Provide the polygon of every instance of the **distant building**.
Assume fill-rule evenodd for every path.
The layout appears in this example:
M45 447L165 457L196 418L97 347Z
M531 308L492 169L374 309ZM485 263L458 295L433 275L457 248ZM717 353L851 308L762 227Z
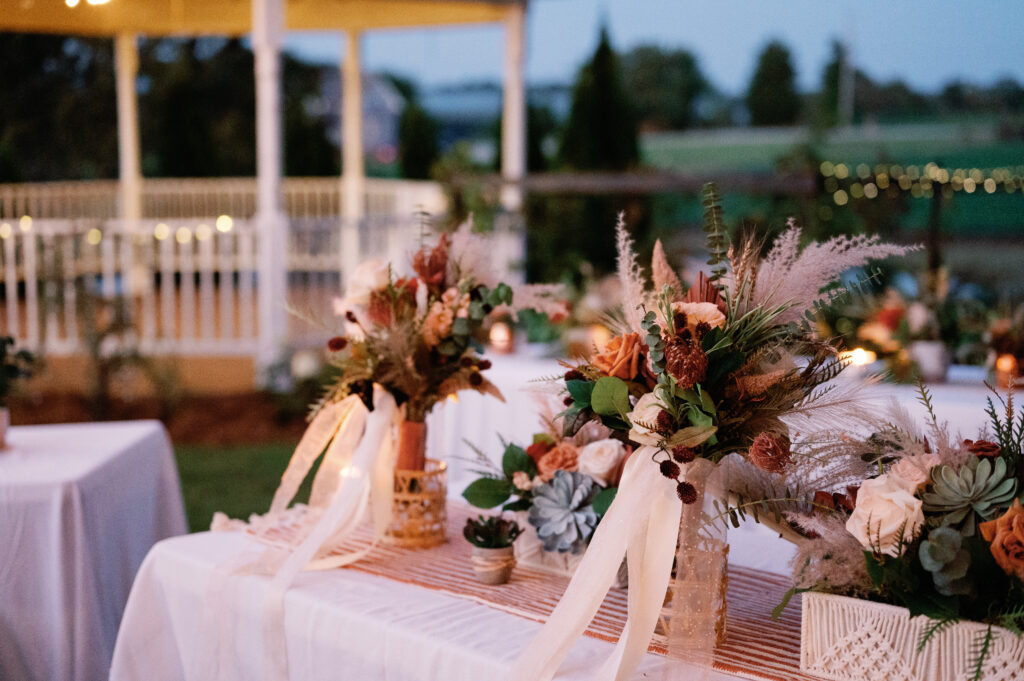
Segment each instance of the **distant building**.
M382 165L393 164L397 160L399 120L405 105L405 99L389 80L375 74L363 74L363 141L368 161ZM331 143L340 149L342 124L341 106L343 95L340 73L337 68L325 66L321 70L321 83L320 96L307 104L307 110L310 114L322 117L325 121Z

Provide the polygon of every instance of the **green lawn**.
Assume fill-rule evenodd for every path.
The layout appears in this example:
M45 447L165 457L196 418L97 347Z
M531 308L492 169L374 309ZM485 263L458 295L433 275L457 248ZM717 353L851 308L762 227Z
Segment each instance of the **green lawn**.
M175 450L190 531L207 531L214 511L222 511L234 518L248 518L249 514L266 512L296 443L275 443L224 448L207 446L177 446ZM308 497L308 479L297 495L297 501L305 501Z
M859 130L816 140L812 144L815 154L824 160L845 163L852 168L863 162L871 166L883 162L922 166L933 161L947 168L1013 168L1020 174L1024 165L1024 141L995 140L991 124L983 122L978 124L944 123L884 125L867 132ZM777 160L811 139L810 133L802 129L737 129L675 133L653 133L643 136L641 143L643 160L650 166L700 174L712 182L719 173L746 171L771 172ZM1008 193L1001 188L995 194L958 192L944 210L943 227L952 235L970 237L1018 238L1024 235L1024 191ZM669 223L697 224L703 211L698 197L663 197L663 211ZM741 215L754 220L766 217L773 208L768 198L726 194L723 202L727 215ZM926 198L914 199L908 195L909 210L902 220L905 229L911 232L921 230L927 224L930 201Z

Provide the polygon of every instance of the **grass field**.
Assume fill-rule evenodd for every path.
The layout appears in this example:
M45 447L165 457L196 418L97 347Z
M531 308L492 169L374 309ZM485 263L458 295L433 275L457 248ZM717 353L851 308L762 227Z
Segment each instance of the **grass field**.
M846 129L817 137L809 130L793 128L720 130L646 134L641 141L643 161L650 166L698 174L712 181L717 174L746 171L771 172L779 159L790 154L801 145L809 145L816 157L852 167L865 162L870 166L883 162L922 167L931 161L948 168L1015 168L1018 174L1024 174L1024 141L998 140L994 122L969 123L905 124ZM979 237L1024 240L1024 191L1009 193L1000 188L994 194L958 192L946 205L942 217L943 228L956 237ZM726 214L756 220L770 219L772 207L769 198L726 195L723 202ZM701 209L698 201L691 197L674 197L664 202L662 221L693 224L700 220ZM909 209L902 219L903 228L910 233L923 229L927 223L930 203L927 198L914 199L908 195Z
M208 530L214 512L222 511L234 518L248 518L249 514L266 512L295 446L295 442L229 447L203 446L176 446L175 451L183 492L189 528L192 532ZM300 489L296 501L308 500L308 480Z
M656 167L698 172L713 172L747 170L771 171L777 159L791 152L799 144L809 144L822 159L850 164L888 162L906 165L934 162L947 167L986 168L1024 165L1024 141L999 141L992 123L961 124L940 123L936 124L905 124L846 129L818 137L807 129L750 129L655 133L644 135L641 141L642 155L645 162Z

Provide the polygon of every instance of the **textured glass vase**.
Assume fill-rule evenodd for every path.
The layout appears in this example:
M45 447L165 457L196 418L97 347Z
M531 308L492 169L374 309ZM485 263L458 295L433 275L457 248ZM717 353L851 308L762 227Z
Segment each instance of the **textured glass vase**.
M726 467L717 465L705 459L697 459L685 467L684 480L692 485L697 493L694 503L683 504L674 574L670 587L667 625L669 656L710 668L716 643L724 641L726 634L726 602L728 542L727 538L728 518L725 513L728 485ZM685 678L692 679L692 669Z

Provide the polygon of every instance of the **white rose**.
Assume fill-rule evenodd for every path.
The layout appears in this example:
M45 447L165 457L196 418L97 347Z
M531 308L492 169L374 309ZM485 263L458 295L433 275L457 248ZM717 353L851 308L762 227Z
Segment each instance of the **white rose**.
M580 453L578 467L579 472L588 475L603 486L608 487L614 476L626 452L625 447L621 441L614 439L605 439L592 442L583 447Z
M520 491L530 491L534 485L528 474L523 471L516 471L513 475L512 480L513 486Z
M380 259L372 259L363 262L354 270L346 288L346 294L345 301L346 307L368 305L370 301L370 294L387 286L390 280L390 271L388 263Z
M659 413L663 410L663 406L653 392L647 393L640 397L629 416L632 426L629 432L629 439L642 445L658 445L663 439L661 435L643 425L656 423Z
M900 481L907 490L914 493L926 484L929 479L929 473L932 468L940 464L938 456L934 454L925 454L921 455L903 457L887 471L887 475Z
M900 544L912 541L924 523L921 500L917 498L908 490L904 481L895 476L882 475L875 479L865 481L858 490L855 510L846 523L846 528L866 550L880 549L882 553L892 556L900 556Z
M707 322L712 329L723 326L727 319L715 303L703 302L676 302L671 305L672 312L681 312L687 315L687 327L692 333L696 333L696 328L699 322Z

